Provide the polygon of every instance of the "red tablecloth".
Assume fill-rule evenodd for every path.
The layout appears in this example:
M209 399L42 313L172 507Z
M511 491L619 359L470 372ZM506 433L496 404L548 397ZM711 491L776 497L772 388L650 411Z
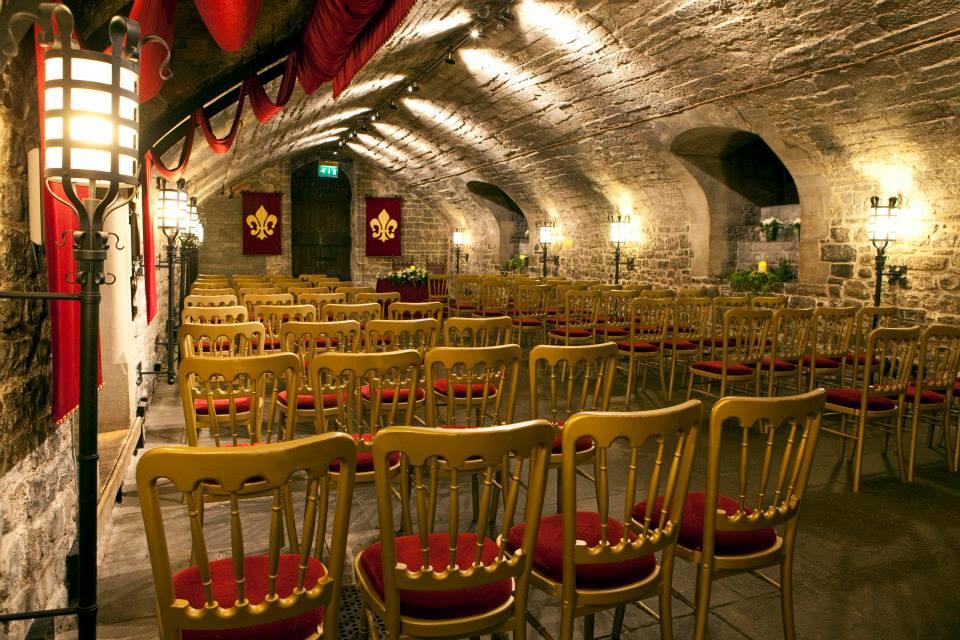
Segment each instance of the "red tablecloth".
M387 292L396 292L400 293L401 301L406 302L425 302L429 300L429 296L428 285L425 283L421 285L400 285L394 284L385 279L377 279L376 292L380 293Z

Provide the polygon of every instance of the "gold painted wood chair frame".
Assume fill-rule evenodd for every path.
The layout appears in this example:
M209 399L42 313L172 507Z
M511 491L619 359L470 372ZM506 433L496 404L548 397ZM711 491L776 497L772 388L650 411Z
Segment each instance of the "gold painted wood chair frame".
M376 614L385 622L387 640L411 640L415 638L474 638L487 634L511 633L515 640L525 639L529 584L537 527L542 510L548 456L553 436L551 427L544 420L479 430L453 431L403 426L381 432L373 441L381 547L382 596L373 584L363 562L365 551L356 556L354 565L357 584L363 600L363 638L373 626L370 614ZM418 612L416 618L408 613L409 594L420 594L426 601L452 591L479 588L509 581L503 602L494 602L491 609L456 618L444 617L442 611L429 618ZM394 509L389 460L399 451L413 475L416 533L402 538L395 537ZM475 534L461 528L459 505L460 477L464 473L483 475L483 490L478 498L481 512ZM506 532L519 518L521 488L527 492L522 509L522 519L532 522L517 553L508 553L506 535L496 535L494 523L499 522L499 532ZM441 480L436 468L443 466L450 494L445 524L437 521L435 508ZM419 567L412 558L400 563L398 548L408 549L412 544L423 551L418 554ZM444 566L432 566L430 550L441 547L446 560ZM502 486L503 501L497 499Z
M346 295L348 303L353 303L355 300L355 295L359 293L373 293L376 291L371 287L338 286L334 288L334 292L338 293L342 293Z
M531 335L530 347L546 341L545 322L551 294L551 286L541 284L522 284L517 286L514 302L514 307L510 315L513 329L512 337L514 342L523 346L525 333Z
M226 288L191 288L189 295L192 296L204 297L221 296L234 296L234 304L238 304L235 290L228 287ZM196 304L192 306L205 306L201 304Z
M645 393L648 370L654 368L658 371L661 396L666 397L664 350L664 344L667 338L667 329L673 310L673 301L668 299L645 298L637 297L631 303L629 312L632 322L627 340L617 342L619 355L626 359L627 380L624 399L625 409L629 411L631 402L631 396L635 394L635 377L642 368L641 388Z
M258 355L263 355L263 348L266 331L261 322L246 322L244 323L223 323L219 324L183 323L178 327L177 340L182 357L228 357Z
M305 640L336 640L340 597L351 506L356 450L350 438L341 434L328 434L265 447L255 447L221 450L162 447L147 451L137 465L136 478L157 599L157 615L162 637L173 640L186 631L213 633L262 625L280 624L323 608L321 623ZM172 567L180 561L170 557L165 522L174 518L162 504L160 490L167 480L186 497L193 565L177 576L183 583L191 576L202 594L202 602L192 602L177 595ZM213 527L204 527L201 518L202 506L196 496L207 483L217 485L230 503L228 556L211 562L208 543ZM239 500L254 482L272 501L268 527L263 531L267 544L267 553L258 556L249 552L259 544L245 540ZM215 597L213 569L228 564L231 568L231 585L220 585L222 601ZM291 485L302 478L306 487L301 518L295 518ZM331 510L329 467L335 460L345 472L336 479L334 505ZM293 542L287 554L282 554L284 527ZM293 585L281 593L280 581ZM254 584L266 583L262 594Z
M673 302L672 314L668 328L669 338L663 342L663 357L669 361L669 379L667 389L667 401L672 401L678 367L682 376L685 368L681 364L697 360L702 352L712 303L708 297L698 298L676 298ZM670 298L674 296L646 296L644 291L640 297L659 299Z
M631 313L631 303L638 295L633 291L620 291L608 290L600 293L597 323L594 328L594 337L596 342L615 342L624 340L628 338L633 320Z
M864 369L866 344L870 333L874 328L895 326L897 308L892 306L882 306L876 307L864 305L857 309L855 316L851 342L851 348L841 361L843 366L841 376L842 384L853 386L857 386Z
M787 300L786 296L780 295L759 295L750 297L750 307L756 309L766 309L774 312L786 308Z
M753 382L753 395L759 395L761 364L765 352L773 314L770 310L761 308L753 309L744 308L727 311L724 318L724 329L722 338L721 359L717 361L694 362L690 365L687 399L690 399L695 391L705 396L721 398L732 394L734 385ZM719 395L713 395L708 391L712 381L720 381ZM703 379L706 388L702 390L694 388L698 378Z
M661 638L672 639L671 588L679 521L691 474L702 407L700 401L689 401L669 408L639 412L585 412L574 415L564 427L562 466L562 515L551 517L562 521L561 576L550 575L535 563L531 580L534 585L561 603L560 640L573 640L575 618L584 617L584 640L594 640L594 614L615 608L611 638L620 638L626 605L634 603L660 621ZM596 449L594 511L578 500L575 470L579 467L574 445L582 439L590 439ZM609 468L622 455L607 455L612 448L630 450L622 465L628 466L621 508L611 507L611 488L619 493L620 487L610 485ZM650 504L659 495L668 506L656 517L646 517L640 523L632 520L639 491ZM626 563L636 563L649 556L652 565L646 573L618 570L616 580L610 579L611 568ZM583 540L579 524L581 518L595 519L600 531L596 540ZM596 584L579 575L578 571L599 574L602 570L610 583ZM659 615L638 601L655 595L659 597ZM659 564L652 556L659 551L662 555Z
M484 347L497 346L509 344L511 338L512 324L509 317L502 317L481 318L465 317L449 317L443 324L444 347Z
M779 381L793 378L795 384L794 391L799 394L806 390L803 381L803 359L810 351L814 322L814 309L781 309L774 312L768 342L770 346L768 355L761 362L761 378L767 378L766 395L771 398L777 395Z
M318 318L323 321L356 320L362 327L370 320L380 319L382 316L382 310L379 304L375 303L347 303L343 304L335 303L328 303L320 310Z
M430 273L428 276L428 302L441 304L443 309L447 309L449 304L450 292L450 276L443 274Z
M209 324L234 323L242 323L248 321L249 313L246 307L237 304L237 306L219 307L185 307L181 313L181 323Z
M307 284L301 283L301 285L292 285L285 287L285 292L294 295L296 301L300 302L299 297L303 294L318 293L316 294L331 293L331 288L323 286L319 287L311 286Z
M827 386L821 383L824 376L834 379L835 386L842 386L843 361L849 353L850 342L855 320L856 309L852 307L817 307L814 312L814 322L811 354L805 360L804 367L808 377L808 389L812 390L819 386Z
M354 303L364 303L375 302L381 306L381 318L388 318L390 306L395 303L400 302L401 298L398 292L375 292L371 293L358 293L354 295Z
M252 318L256 318L256 308L263 305L294 305L295 301L292 294L276 292L277 293L253 293L241 295L241 304L247 308L248 312Z
M281 336L282 326L288 322L316 322L316 313L315 306L307 304L261 304L254 308L253 317L263 323L267 333L267 341L264 349L267 351L283 349Z
M302 293L297 296L297 304L312 304L317 310L318 317L321 316L323 308L326 304L346 304L346 295L341 293Z
M415 350L420 354L422 361L429 350L437 346L440 332L440 322L432 317L412 320L371 320L364 326L363 345L367 352L384 352L410 349Z
M718 400L711 413L708 438L706 481L703 514L703 536L695 548L678 543L677 554L697 567L696 602L691 602L676 591L677 597L693 608L695 613L694 640L706 639L712 582L723 577L747 572L778 588L781 598L782 618L785 640L796 638L793 610L793 567L798 520L821 427L825 393L822 388L802 395L773 398L729 397ZM724 474L725 478L735 478L736 486L722 509L717 505L721 495L721 458L724 429L736 432L738 428L738 475ZM718 553L716 533L727 532L755 535L756 531L775 529L768 535L772 544L765 548L727 554ZM765 576L760 569L779 565L780 582Z
M515 286L511 281L498 277L481 282L480 289L478 314L483 317L496 317L509 315L514 294Z
M477 276L457 275L452 278L452 296L448 299L449 305L448 317L469 317L479 310L479 299L481 283L481 278Z
M710 319L708 325L708 334L704 342L704 356L714 360L721 358L721 349L724 343L723 334L723 325L725 313L732 309L748 308L750 304L749 296L719 296L712 298L711 304Z
M427 318L431 318L443 322L445 304L439 301L421 302L401 302L392 303L389 309L388 318L392 320L411 320Z
M566 345L589 344L594 342L594 330L597 323L599 308L599 292L584 289L568 290L564 295L563 315L548 316L547 321L548 326L547 337L548 343Z

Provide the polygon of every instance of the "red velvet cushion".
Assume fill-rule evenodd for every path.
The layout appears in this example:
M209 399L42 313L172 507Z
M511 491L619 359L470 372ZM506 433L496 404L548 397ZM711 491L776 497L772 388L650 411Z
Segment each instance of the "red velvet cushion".
M548 332L552 335L561 337L580 338L589 337L593 334L589 331L581 328L559 327Z
M945 396L937 392L930 390L923 390L920 395L920 404L939 404L945 402ZM906 395L911 401L915 400L916 393L917 391L915 385L911 384L907 387Z
M863 366L866 362L866 354L862 354L858 355L852 351L845 356L845 361L848 363L855 363L860 366ZM876 365L880 364L879 358L874 357L872 361L872 365Z
M442 378L435 381L433 386L435 391L443 395L447 395L449 386L449 382L446 378ZM459 398L467 398L467 385L464 383L454 383L453 387L454 397ZM480 382L471 383L471 397L481 397L484 392L484 383ZM493 383L487 383L487 390L488 398L496 395L497 389Z
M816 357L815 368L822 369L838 368L842 365L834 360L823 357ZM812 356L807 354L803 359L803 363L805 367L809 367L811 362Z
M455 301L454 300L453 307L462 310L473 310L477 308L474 304L463 302L463 303Z
M526 326L539 326L542 324L540 320L530 317L523 317L519 318L513 318L513 324L517 325Z
M640 341L636 341L632 342L628 340L615 343L619 349L625 351L630 351L632 346L633 351L637 352L652 353L656 352L659 350L658 346L648 342Z
M298 394L297 399L297 408L300 409L310 410L314 409L314 396L311 394ZM330 393L322 395L323 408L332 408L337 405L336 394ZM281 405L286 405L288 401L288 394L286 390L278 392L278 400Z
M452 590L399 590L399 596L401 615L432 619L448 619L482 614L502 606L512 595L512 580L504 580L473 588ZM361 551L359 566L376 592L384 598L384 587L381 546L378 542ZM396 537L396 561L404 564L412 571L422 570L422 556L418 535ZM428 538L430 565L439 571L446 568L449 557L449 536L445 533L432 533ZM471 533L460 533L457 538L456 563L462 569L468 569L474 561L476 552L476 535ZM487 566L496 560L498 548L493 540L485 538L480 561Z
M706 346L721 347L724 345L724 339L721 337L713 337L705 340L704 343ZM736 339L731 337L726 339L727 346L736 346Z
M732 555L749 554L767 549L776 543L776 534L773 528L763 528L749 531L715 531L715 555ZM688 493L680 525L679 542L682 546L697 550L702 549L705 494L701 492ZM736 500L720 495L717 502L719 508L731 515L735 512L738 504ZM646 502L640 502L634 507L633 518L642 523L646 510ZM657 497L651 516L651 523L658 523L662 506L663 498ZM745 514L750 515L750 508L745 508Z
M955 387L955 394L960 395L960 380L959 378L956 382Z
M565 315L552 315L548 320L551 324L560 325L566 324L567 320Z
M774 372L789 372L796 371L798 365L785 360L777 359L774 363ZM761 362L761 366L764 371L769 371L770 367L770 356L764 356ZM751 363L746 365L752 369L757 365Z
M274 337L272 338L267 338L264 343L264 349L279 349L282 345L282 339L278 337ZM251 340L251 344L255 349L258 345L258 338L254 336Z
M228 415L230 411L230 400L226 398L214 399L215 414L220 415ZM248 396L236 398L234 402L234 410L238 413L246 412L250 410L251 398ZM199 414L208 414L208 401L204 398L199 398L194 400L194 410Z
M692 341L684 340L675 340L669 339L664 341L664 345L666 348L673 349L676 344L676 350L681 351L686 351L695 350L699 348L698 344Z
M655 326L635 324L634 328L635 332L651 334L658 333L661 331L661 327Z
M853 388L833 388L826 391L826 403L849 408L860 408L861 404L861 390ZM868 396L867 407L868 411L884 411L896 409L896 403L892 400L886 397L879 395Z
M690 365L693 369L721 376L723 368L723 362L719 360L712 360L710 361L699 361ZM744 376L754 374L754 369L747 365L736 363L728 363L727 368L727 374L731 376Z
M622 586L641 581L651 574L656 568L656 557L652 554L623 562L596 564L581 564L576 567L577 586L583 588L609 588ZM563 536L562 513L541 518L534 555L534 565L537 571L556 581L562 581L563 557ZM589 547L596 546L600 540L600 517L596 512L576 512L576 539L585 541ZM508 546L515 550L521 547L525 522L511 527L508 537ZM608 541L619 541L623 533L623 523L608 517ZM636 535L631 532L628 538L636 540Z
M395 387L388 387L381 389L381 402L392 402L395 394ZM408 401L410 393L409 387L405 386L399 389L399 402L404 403ZM364 385L360 388L362 397L369 400L370 396L370 392L369 385ZM421 388L417 386L416 394L417 401L425 399L425 391Z
M259 640L267 638L304 639L317 632L317 627L323 622L323 606L300 615L271 623L236 629L211 631L183 630L182 635L183 640ZM268 574L269 560L267 555L244 557L245 594L252 605L262 603L267 595L269 584ZM209 562L214 597L222 607L232 607L236 599L236 589L231 558ZM202 609L206 602L198 568L192 566L174 575L172 581L176 597L187 600L192 607ZM296 554L280 554L276 586L277 595L281 598L289 597L297 585L300 556ZM304 584L308 590L327 573L321 561L309 557Z
M366 446L367 450L363 451L358 451L356 462L356 472L370 472L374 470L374 458L372 453L369 449L375 435L366 433L361 435L355 434L351 434L355 441L360 441ZM388 455L388 464L392 467L396 465L400 462L400 453L395 452ZM335 460L330 464L329 469L335 472L339 471L340 465L340 460Z
M593 447L593 441L590 437L584 436L577 439L575 443L575 450L579 452L587 450ZM554 438L552 453L557 454L562 454L562 444L563 438L561 433ZM562 431L565 421L560 420L557 424L556 427Z
M328 346L328 345L333 348L339 346L339 338L334 336L327 337L323 336L315 338L315 345L323 347Z
M485 310L480 313L481 316L488 317L501 317L507 315L506 311L500 310Z
M629 335L629 331L621 327L615 326L606 326L602 325L597 327L597 333L603 333L608 336L612 336L615 337Z

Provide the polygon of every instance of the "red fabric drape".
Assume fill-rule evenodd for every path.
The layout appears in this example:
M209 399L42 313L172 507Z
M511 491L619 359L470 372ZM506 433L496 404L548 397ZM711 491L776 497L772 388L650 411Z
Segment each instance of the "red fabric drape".
M183 144L178 164L172 168L168 168L163 164L161 159L154 155L152 151L147 152L157 173L168 180L174 179L183 174L189 161L192 151L195 127L195 118L191 118L187 128L187 132Z
M141 166L141 193L143 252L147 319L149 325L157 315L157 290L155 240L154 223L152 217L151 198L152 155L147 154Z
M197 110L194 115L194 120L201 130L211 150L219 154L228 153L239 130L246 92L246 83L241 89L234 117L229 131L225 137L221 138L217 138L214 132L209 118L204 111L202 107Z
M357 74L388 39L405 18L417 0L387 0L380 15L372 20L369 26L351 49L345 60L333 78L332 85L333 97L337 98Z
M196 7L208 30L221 49L232 52L240 50L252 35L261 6L261 0L194 0Z
M297 53L292 53L287 57L276 100L272 102L266 93L262 82L256 74L245 81L242 91L246 91L249 95L254 114L261 123L267 122L289 102L297 82Z
M129 17L139 23L142 36L155 35L164 39L172 47L178 0L134 0ZM145 103L157 95L163 84L159 74L160 65L166 56L166 52L159 44L145 44L141 52L139 90L141 103Z

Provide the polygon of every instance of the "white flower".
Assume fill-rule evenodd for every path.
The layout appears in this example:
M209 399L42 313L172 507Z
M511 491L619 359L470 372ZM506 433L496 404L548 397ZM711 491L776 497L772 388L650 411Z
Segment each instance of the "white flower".
M801 224L801 219L802 218L798 217L793 219L791 225L799 227Z
M760 224L765 227L772 226L778 226L781 224L779 219L773 216L762 219Z

